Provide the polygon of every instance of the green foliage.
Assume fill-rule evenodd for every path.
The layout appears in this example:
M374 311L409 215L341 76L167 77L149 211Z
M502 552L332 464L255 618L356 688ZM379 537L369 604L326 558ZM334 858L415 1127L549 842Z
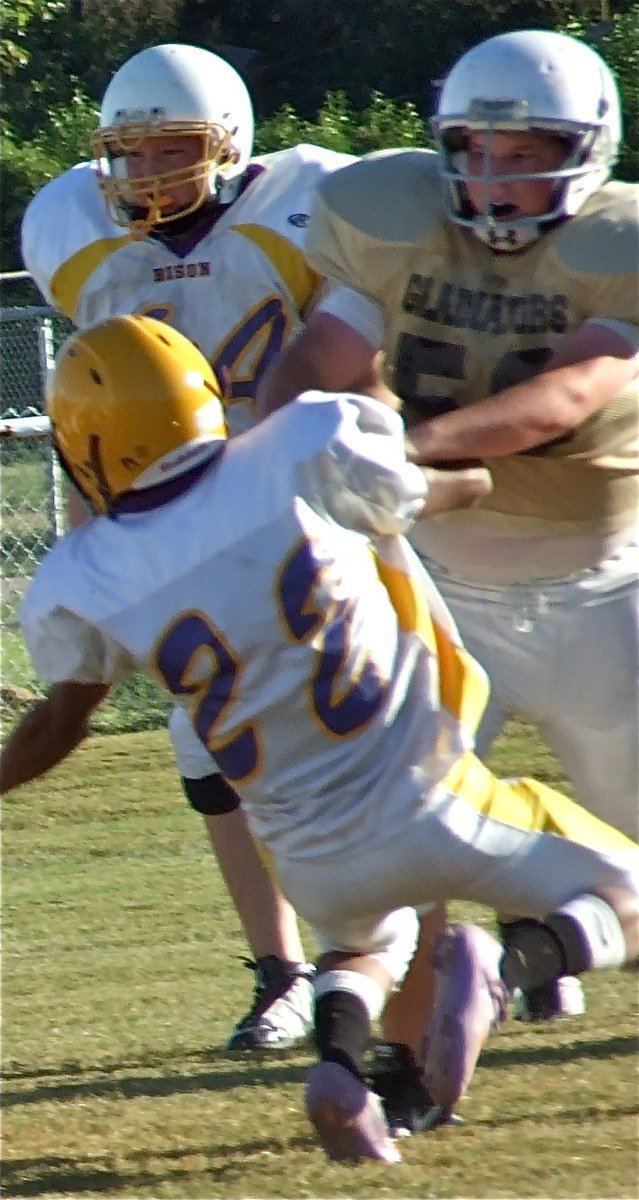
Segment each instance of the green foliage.
M166 724L172 705L168 694L144 676L136 675L115 690L106 703L96 714L93 724L97 731L108 733L130 733L161 728Z
M6 8L11 9L10 28L20 30L8 44L18 52L11 52L11 70L5 74L2 126L12 133L17 144L49 142L52 136L60 161L66 166L67 148L58 145L56 135L59 130L63 138L76 126L78 132L84 132L84 120L78 125L78 112L88 105L95 113L109 78L119 65L139 49L163 40L173 41L173 16L177 0L156 0L152 6L141 0L14 0L2 7L6 23ZM85 137L76 146L73 162L86 154L86 141Z
M381 149L403 146L425 146L431 144L432 139L427 126L412 102L396 102L376 91L372 95L370 105L362 114L356 129L357 153L366 153Z
M22 265L20 254L20 225L24 211L30 199L43 184L58 173L59 167L57 161L51 158L49 150L42 146L30 143L16 144L11 133L5 133L3 140L3 202L0 212L0 267L4 270L19 269Z
M97 108L76 83L68 101L51 109L43 116L39 133L32 140L20 141L11 128L6 128L3 140L3 203L0 218L0 269L6 270L19 269L22 265L20 254L20 225L25 208L32 197L47 181L82 159L90 157L90 135L97 123Z
M47 120L37 142L61 164L62 170L80 161L91 157L91 136L99 122L99 108L86 94L78 84L74 83L68 102L50 109L47 114Z
M428 0L377 0L374 27L370 26L370 0L330 1L318 7L314 0L220 0L158 0L151 6L141 0L6 0L0 62L3 69L4 199L0 247L2 269L19 268L18 225L27 200L44 181L88 154L88 139L103 90L114 70L137 50L160 41L182 40L226 53L247 75L258 113L257 152L263 153L308 140L342 152L361 153L390 146L430 144L426 120L434 105L434 85L460 53L480 39L506 29L530 27L563 29L596 44L615 72L622 88L626 135L617 175L639 180L639 4L620 0L459 0L451 7Z
M256 135L256 149L263 154L302 142L308 142L341 152L359 154L390 147L429 144L430 138L425 124L412 102L399 103L374 91L369 105L359 113L355 112L345 92L330 92L314 120L305 120L287 103L273 116L261 123Z
M4 0L2 7L3 35L0 45L0 67L6 80L21 68L26 67L33 55L27 39L30 24L35 21L41 22L43 26L47 26L57 14L65 10L64 0Z
M581 37L604 57L616 77L620 89L624 122L624 140L620 157L615 174L620 178L639 182L639 3L633 3L626 10L617 14L613 19L593 27L584 15L575 15L566 24L563 31L577 37Z

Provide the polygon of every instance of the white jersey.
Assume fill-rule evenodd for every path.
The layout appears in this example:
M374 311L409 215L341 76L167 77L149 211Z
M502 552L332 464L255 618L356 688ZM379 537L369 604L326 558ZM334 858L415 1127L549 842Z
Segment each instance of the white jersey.
M96 164L83 163L50 182L30 201L22 225L23 259L46 299L81 328L113 315L139 312L168 322L200 347L224 383L227 420L231 437L254 424L256 391L268 364L300 326L310 309L319 306L327 291L324 279L309 266L304 251L307 218L313 191L323 176L352 161L352 157L307 144L254 159L249 166L243 192L215 218L182 236L138 239L111 220L99 186ZM211 773L214 764L178 708L169 725L181 775L200 779ZM364 298L334 287L350 312L356 307L361 316Z
M345 850L394 832L394 818L386 803L390 790L414 805L471 744L478 714L468 697L486 701L485 674L465 657L444 609L430 624L421 583L410 579L414 557L401 535L423 506L424 486L421 470L405 462L402 419L383 405L364 398L308 393L223 448L219 458L178 499L152 510L95 518L58 541L40 568L23 603L22 624L36 670L48 682L118 683L137 670L160 680L187 712L198 734L244 802L258 836L280 853L297 858Z
M23 261L48 301L81 328L114 315L134 312L166 321L199 346L220 377L230 380L229 424L232 435L252 424L257 386L268 364L296 330L321 293L324 280L308 265L303 248L312 194L320 179L354 159L349 156L306 144L258 158L250 164L246 188L212 223L180 237L148 237L140 240L110 219L99 185L95 163L82 163L45 185L27 207L22 228Z

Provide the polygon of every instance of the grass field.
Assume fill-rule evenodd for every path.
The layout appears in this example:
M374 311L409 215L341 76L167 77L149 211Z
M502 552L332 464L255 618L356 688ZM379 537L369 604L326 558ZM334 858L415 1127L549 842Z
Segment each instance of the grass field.
M45 781L14 793L5 801L3 849L4 966L3 978L4 1196L205 1198L272 1197L482 1197L624 1198L637 1196L636 976L609 972L587 978L588 1014L552 1027L524 1027L509 1021L489 1044L460 1110L466 1124L403 1142L405 1161L400 1167L331 1165L318 1149L303 1111L303 1080L312 1056L309 1050L259 1062L231 1058L220 1048L249 997L252 977L241 963L245 943L207 846L200 820L183 802L164 730L118 736L96 736ZM528 769L549 780L558 778L554 763L524 727L515 727L500 746L495 760L503 774ZM491 924L491 914L457 907L453 914Z

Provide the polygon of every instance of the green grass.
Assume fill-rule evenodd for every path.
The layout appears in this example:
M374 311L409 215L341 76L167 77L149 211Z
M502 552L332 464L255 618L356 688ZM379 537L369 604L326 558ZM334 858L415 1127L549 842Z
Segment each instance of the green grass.
M136 675L116 689L96 714L93 724L96 732L116 734L158 729L165 724L172 705L165 692L144 676ZM21 714L32 700L46 692L46 688L35 672L21 634L12 626L10 616L6 616L3 628L0 657L2 688L0 692L0 712L4 721L11 722Z
M508 1022L485 1050L468 1096L459 1106L466 1124L404 1142L404 1164L394 1168L374 1164L351 1168L330 1164L316 1145L302 1107L303 1081L313 1055L308 1050L257 1063L235 1059L220 1049L249 998L251 977L241 963L245 942L207 845L201 821L183 802L165 730L122 736L95 736L50 777L10 795L5 801L3 851L4 964L3 978L4 1196L209 1198L270 1197L535 1197L624 1198L637 1196L636 1119L636 976L608 972L587 978L587 1015L551 1027L531 1028ZM556 782L556 766L524 726L516 726L499 747L496 760L502 773L528 770ZM491 913L455 906L454 915L491 923Z

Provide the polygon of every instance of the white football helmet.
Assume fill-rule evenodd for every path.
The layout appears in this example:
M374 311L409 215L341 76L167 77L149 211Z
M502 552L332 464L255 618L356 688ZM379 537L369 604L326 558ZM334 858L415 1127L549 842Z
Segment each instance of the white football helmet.
M443 82L436 115L431 122L440 153L451 219L472 229L479 238L498 250L517 250L540 236L548 222L575 215L588 197L606 181L616 160L622 131L618 91L609 67L595 51L577 39L553 31L525 30L493 36L461 56ZM493 215L474 213L467 200L464 186L471 178L466 168L465 139L468 130L546 132L566 139L567 156L561 168L541 174L518 176L522 180L554 179L556 183L550 208L543 216L519 217L510 221L497 220ZM487 186L505 177L492 175L489 138L482 175L471 177Z
M141 234L176 217L176 212L162 213L172 188L191 183L196 185L194 200L179 210L179 217L190 215L208 198L231 199L248 164L253 146L254 120L251 99L243 80L230 64L210 51L190 45L168 44L151 47L134 55L118 69L108 86L102 102L99 127L92 139L93 153L99 164L100 184L112 217L121 225L139 227ZM201 148L194 166L134 179L128 176L127 157L147 137L174 134L200 138Z

